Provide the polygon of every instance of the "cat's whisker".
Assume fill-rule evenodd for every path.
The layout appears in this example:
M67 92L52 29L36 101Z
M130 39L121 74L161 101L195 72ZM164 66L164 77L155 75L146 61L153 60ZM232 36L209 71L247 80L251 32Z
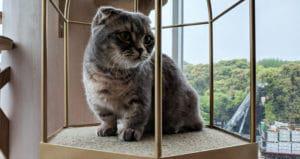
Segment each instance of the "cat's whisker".
M109 60L109 66L115 67L114 66L115 64L114 60L115 62L115 58L119 55L117 54L113 55Z

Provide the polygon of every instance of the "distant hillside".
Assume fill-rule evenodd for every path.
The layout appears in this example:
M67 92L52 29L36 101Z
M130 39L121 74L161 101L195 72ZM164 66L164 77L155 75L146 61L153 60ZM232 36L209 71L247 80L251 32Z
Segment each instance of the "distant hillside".
M283 121L296 121L300 122L300 61L284 61L276 59L265 59L257 62L257 84L264 84L264 99L266 99L264 106L265 113L263 114L266 122L272 122L276 120ZM237 107L243 100L249 91L249 64L246 59L235 59L237 60L220 61L214 65L215 105L215 119L220 122L227 122L231 117L237 108ZM200 104L204 118L208 121L209 117L209 72L207 64L192 65L185 62L184 68L184 72L189 82L197 91L200 97Z

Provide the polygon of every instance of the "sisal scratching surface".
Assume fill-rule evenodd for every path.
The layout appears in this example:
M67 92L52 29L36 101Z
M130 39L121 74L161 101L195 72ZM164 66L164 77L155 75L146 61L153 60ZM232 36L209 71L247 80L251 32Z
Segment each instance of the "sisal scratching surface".
M147 135L143 137L141 141L137 142L124 142L120 141L117 137L98 137L96 134L96 127L81 127L79 128L68 128L63 130L49 141L49 143L75 147L80 148L96 150L100 151L109 152L131 154L139 155L144 156L152 156L154 151L154 140L153 136ZM163 156L171 156L192 153L214 149L218 149L226 147L235 146L240 145L247 144L247 142L227 134L214 129L206 128L200 132L185 133L181 134L169 135L164 135L163 138L162 149L163 147Z

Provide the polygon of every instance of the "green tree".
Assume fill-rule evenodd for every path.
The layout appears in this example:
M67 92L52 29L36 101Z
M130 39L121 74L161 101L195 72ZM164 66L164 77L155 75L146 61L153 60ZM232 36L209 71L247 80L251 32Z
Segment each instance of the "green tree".
M257 83L264 86L263 91L265 93L259 93L258 102L262 96L266 99L264 106L263 105L265 111L263 114L266 121L270 123L277 121L300 121L300 61L283 61L276 59L266 59L257 62ZM214 96L215 110L214 114L217 121L226 122L230 119L249 91L249 64L246 59L236 59L234 60L220 61L214 64ZM200 99L201 112L207 122L209 118L209 68L207 64L202 64L194 65L185 63L184 68L184 72L190 84L195 88L199 95Z

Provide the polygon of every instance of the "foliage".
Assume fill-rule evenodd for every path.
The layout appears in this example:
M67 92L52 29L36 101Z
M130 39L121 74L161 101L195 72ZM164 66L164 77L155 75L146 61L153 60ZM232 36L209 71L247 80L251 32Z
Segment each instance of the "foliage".
M265 111L263 114L266 122L270 123L276 120L279 121L300 122L300 61L283 61L276 59L265 59L257 62L257 84L263 86L264 93L256 93L259 94L257 102L262 104L261 99L262 98L266 99L263 106ZM216 121L226 123L232 116L249 92L249 87L250 83L249 79L249 62L244 59L234 59L236 60L220 61L214 64L214 98L215 110L214 114ZM205 120L209 121L209 68L207 64L202 64L194 65L185 63L184 72L189 82L197 91L200 97L200 106Z

